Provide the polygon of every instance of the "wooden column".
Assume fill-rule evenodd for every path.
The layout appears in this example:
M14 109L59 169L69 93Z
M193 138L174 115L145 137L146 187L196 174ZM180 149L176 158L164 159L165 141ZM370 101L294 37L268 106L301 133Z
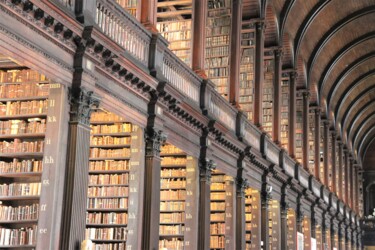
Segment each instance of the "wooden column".
M295 143L296 131L295 133L296 123L296 83L297 73L295 72L290 72L289 97L289 123L288 144L288 149L289 155L293 158L295 158L295 152L296 148Z
M336 171L338 167L337 165L336 167L336 133L333 129L331 132L332 144L331 142L332 149L332 153L331 157L332 161L332 192L337 194L338 190L336 188L336 181L337 183L336 176Z
M303 166L308 172L309 170L309 99L310 95L307 89L302 93L303 95L303 131L302 140L303 160Z
M338 168L339 174L339 180L338 178L339 186L338 195L341 200L343 200L344 194L343 196L344 191L343 184L345 185L345 183L343 177L344 168L343 153L343 143L340 141L338 141L339 150L338 155L339 153L339 164Z
M230 85L229 100L231 104L238 108L239 106L239 93L240 85L239 87L240 82L239 78L240 74L241 52L241 40L242 18L242 0L233 0L232 5L233 9L231 31L231 42L230 47L231 45L230 64Z
M344 164L345 184L344 197L344 201L348 206L349 204L349 179L348 175L349 165L349 154L347 148L345 148L343 152L344 152Z
M198 229L198 249L203 250L210 249L210 194L211 174L214 167L213 162L208 160L201 160L199 166L200 176L199 199L199 209L198 222L199 220Z
M63 221L61 243L61 249L73 250L79 248L81 243L85 237L86 213L87 192L88 182L88 173L90 145L90 117L93 108L99 106L99 99L95 97L92 91L88 91L79 87L74 87L70 93L70 106L71 104L68 137L67 167L65 175L66 182L64 188Z
M236 249L246 249L246 225L245 202L245 192L249 185L247 180L243 178L244 164L243 160L245 155L241 154L237 162L237 166L238 168L237 172L236 185L236 222L235 220L236 226Z
M208 5L207 0L193 0L193 9L194 13L193 13L192 36L192 69L199 75L206 80L207 77L205 73L205 43L206 25L206 21L207 11Z
M281 115L280 117L281 111L281 89L282 67L282 49L279 48L274 51L275 69L274 86L273 90L274 90L273 116L273 127L272 131L273 135L272 136L274 141L277 145L281 145Z
M256 28L256 40L255 57L254 84L254 124L259 127L263 126L262 125L262 105L263 93L262 88L263 90L264 76L264 53L265 25L264 21L260 21L255 24Z
M151 129L146 129L145 138L145 144L146 148L145 157L145 177L144 181L145 185L144 190L144 211L142 233L143 231L142 240L142 249L147 250L158 249L159 235L160 207L160 178L161 166L160 150L166 139L161 130Z
M158 31L156 27L157 21L157 1L151 0L138 0L141 1L141 11L140 20L143 25L149 30L154 33L157 33Z
M325 184L328 188L329 182L329 161L328 157L329 143L329 122L328 120L324 120L323 123L324 127L323 134L323 144L324 164L324 186Z
M263 180L263 184L261 194L261 240L263 243L263 249L268 249L269 247L269 208L271 197L270 185L268 183L269 180L268 173L265 173L262 178Z
M320 136L321 128L321 122L320 109L321 108L317 107L314 109L315 115L315 140L315 155L314 159L315 169L315 178L317 178L322 184L323 182L323 180L321 180L320 175L320 153L321 149L320 146L321 134Z

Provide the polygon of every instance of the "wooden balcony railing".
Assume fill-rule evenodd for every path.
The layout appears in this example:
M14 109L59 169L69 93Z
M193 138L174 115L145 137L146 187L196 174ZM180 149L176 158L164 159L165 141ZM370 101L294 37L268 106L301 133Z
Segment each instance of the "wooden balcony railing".
M132 16L114 1L108 0L97 0L96 19L95 18L97 24L105 35L106 35L122 47L128 53L145 66L148 66L149 54L149 50L151 38L151 33L147 30Z

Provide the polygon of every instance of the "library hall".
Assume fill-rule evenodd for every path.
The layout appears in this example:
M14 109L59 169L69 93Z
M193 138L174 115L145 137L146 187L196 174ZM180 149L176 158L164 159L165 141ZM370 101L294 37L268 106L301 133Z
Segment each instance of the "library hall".
M375 0L0 0L0 250L337 250L375 250Z

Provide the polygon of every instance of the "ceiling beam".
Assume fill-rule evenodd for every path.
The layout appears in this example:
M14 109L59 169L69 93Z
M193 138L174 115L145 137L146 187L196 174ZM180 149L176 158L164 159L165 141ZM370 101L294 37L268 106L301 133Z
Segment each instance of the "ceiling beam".
M361 133L361 132L372 119L372 123L374 123L375 113L375 111L373 112L364 118L357 128L356 127L352 140L348 135L348 139L352 142L352 145L355 145L358 138Z

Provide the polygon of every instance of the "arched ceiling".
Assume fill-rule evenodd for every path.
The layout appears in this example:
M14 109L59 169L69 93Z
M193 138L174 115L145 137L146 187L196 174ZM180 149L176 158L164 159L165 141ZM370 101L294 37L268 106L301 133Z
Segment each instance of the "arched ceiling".
M277 21L276 26L279 30L274 36L268 35L268 37L282 39L275 43L283 47L284 54L283 63L283 68L294 67L298 72L298 88L308 87L311 95L310 100L311 104L320 106L324 116L328 118L342 140L351 150L354 156L358 153L357 161L362 162L365 151L374 140L375 136L375 12L375 0L363 0L357 1L347 0L269 0L267 4L272 5L272 11L264 11L268 21L273 14Z

